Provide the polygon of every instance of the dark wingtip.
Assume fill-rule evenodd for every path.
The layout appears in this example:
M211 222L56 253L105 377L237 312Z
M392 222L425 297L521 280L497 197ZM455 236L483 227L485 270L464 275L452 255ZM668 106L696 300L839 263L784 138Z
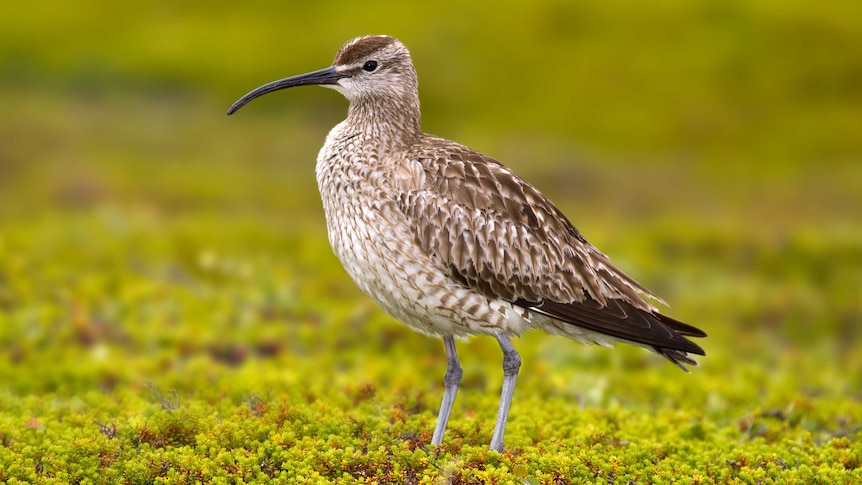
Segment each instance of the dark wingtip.
M679 321L663 314L655 313L653 315L657 316L661 321L664 324L670 327L677 333L683 336L701 338L707 337L706 332L696 327Z
M523 300L516 300L515 304L564 322L633 343L656 348L669 349L703 355L703 349L686 337L705 337L705 332L661 314L637 308L624 300L609 299L604 306L589 297L581 302L561 303L545 300L539 303L533 303Z
M586 299L582 302L561 303L545 300L536 304L520 299L513 302L517 305L560 321L646 347L654 350L683 370L687 372L686 365L697 366L696 362L688 354L703 355L707 354L701 347L686 337L705 337L706 333L699 329L661 314L636 308L626 301L611 298L604 306L591 299Z

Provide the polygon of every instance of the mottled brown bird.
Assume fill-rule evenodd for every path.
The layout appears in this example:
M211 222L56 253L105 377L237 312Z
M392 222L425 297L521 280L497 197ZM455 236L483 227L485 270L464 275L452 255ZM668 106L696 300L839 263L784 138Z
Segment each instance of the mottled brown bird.
M501 451L509 408L521 361L509 338L534 328L580 341L608 346L616 342L633 343L657 352L685 371L684 364L697 365L687 354L705 355L702 348L685 337L706 337L705 332L661 314L646 298L662 301L609 262L609 258L591 245L559 210L533 186L495 160L467 147L421 132L417 77L409 52L401 42L390 36L365 36L348 41L336 54L332 67L266 84L241 97L227 112L231 114L256 97L285 88L304 85L319 85L335 89L349 100L348 118L331 129L317 159L316 172L332 249L356 284L388 313L419 332L443 338L448 363L443 400L431 443L440 445L462 375L453 337L494 335L502 348L504 377L499 410L489 448Z

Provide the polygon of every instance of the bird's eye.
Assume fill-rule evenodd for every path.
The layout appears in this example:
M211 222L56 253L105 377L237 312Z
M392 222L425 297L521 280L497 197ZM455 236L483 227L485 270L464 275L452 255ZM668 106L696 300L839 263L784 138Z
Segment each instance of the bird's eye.
M365 62L362 68L363 70L368 72L372 72L376 70L378 66L378 62L373 60L372 60Z

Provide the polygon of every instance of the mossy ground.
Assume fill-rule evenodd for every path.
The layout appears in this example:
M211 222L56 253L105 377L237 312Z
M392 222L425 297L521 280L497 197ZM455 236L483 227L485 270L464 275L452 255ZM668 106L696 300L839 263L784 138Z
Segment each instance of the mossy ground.
M783 1L632 10L615 2L492 7L483 12L502 33L478 31L442 9L373 6L373 24L356 31L359 3L335 2L338 9L222 6L217 10L145 5L117 12L87 1L71 11L58 6L28 23L26 4L0 19L0 86L7 115L0 120L0 482L11 483L818 483L862 483L862 187L858 66L858 9L827 2L789 8ZM231 119L222 113L235 98L262 81L324 66L343 39L365 32L389 32L405 39L417 58L428 130L480 148L512 166L560 205L592 243L673 305L668 314L707 330L701 366L688 375L643 349L621 346L611 351L533 332L514 342L524 359L509 422L505 453L488 452L502 376L498 345L489 337L458 344L465 375L442 447L429 445L446 369L442 342L416 334L386 316L353 286L329 250L312 171L316 148L347 107L335 94L307 89L256 103ZM521 41L504 50L489 49L488 37ZM303 48L272 49L303 37Z

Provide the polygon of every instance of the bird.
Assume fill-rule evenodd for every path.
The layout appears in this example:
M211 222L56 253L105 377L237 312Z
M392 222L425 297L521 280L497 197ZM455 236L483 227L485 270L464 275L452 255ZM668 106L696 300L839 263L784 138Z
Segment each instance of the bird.
M324 210L329 241L333 251L352 280L388 314L422 334L442 338L447 361L443 397L430 444L440 446L463 374L454 340L480 335L494 336L502 351L503 384L489 449L503 452L506 423L522 359L510 340L533 328L589 344L631 343L652 350L687 372L686 365L698 365L689 354L706 355L703 349L687 337L706 337L705 331L661 314L654 304L665 302L612 264L607 256L590 244L560 210L538 190L502 163L466 146L422 132L417 76L409 50L398 39L383 34L352 38L338 50L330 67L264 84L238 99L228 110L228 116L263 94L298 86L317 85L336 90L350 101L346 119L330 130L318 155L315 172Z

